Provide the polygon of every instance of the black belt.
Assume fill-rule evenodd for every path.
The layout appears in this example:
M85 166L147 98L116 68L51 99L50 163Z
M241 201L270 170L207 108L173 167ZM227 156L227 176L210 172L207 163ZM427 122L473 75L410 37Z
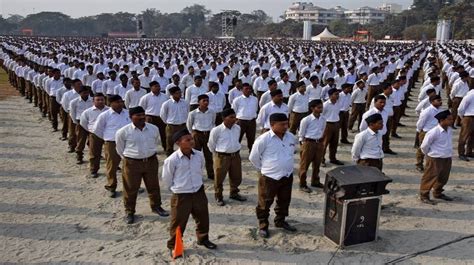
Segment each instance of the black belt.
M238 152L230 153L226 153L216 152L218 155L227 156L233 157L239 155L240 151L236 151Z
M321 139L321 138L318 139L304 138L304 141L313 142L319 143Z
M151 156L146 158L140 159L133 158L127 157L124 158L134 161L147 162L149 160L156 158L157 153L156 155L156 153Z
M325 123L330 124L338 124L339 122L340 121L334 122L330 122L328 121Z
M115 143L115 141L105 141L105 143ZM100 138L100 137L99 136L99 138Z
M204 134L208 134L211 132L209 131L204 131L194 130L192 131L197 133Z

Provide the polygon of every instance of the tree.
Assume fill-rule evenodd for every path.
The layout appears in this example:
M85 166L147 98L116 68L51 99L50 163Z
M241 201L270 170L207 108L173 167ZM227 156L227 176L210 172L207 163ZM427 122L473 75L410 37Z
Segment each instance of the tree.
M465 0L453 5L444 7L440 12L440 18L451 20L453 27L453 34L455 39L470 39L474 37L474 3L470 0Z
M408 27L403 31L403 35L405 39L414 40L418 40L431 39L435 38L436 30L436 26L434 25L415 25Z
M71 29L72 19L68 16L59 12L42 12L38 13L29 15L24 19L20 22L21 28L31 28L35 34L53 36L64 36L71 35Z
M359 24L350 24L345 20L339 19L341 20L334 20L329 23L329 30L334 34L341 37L352 37L359 26Z

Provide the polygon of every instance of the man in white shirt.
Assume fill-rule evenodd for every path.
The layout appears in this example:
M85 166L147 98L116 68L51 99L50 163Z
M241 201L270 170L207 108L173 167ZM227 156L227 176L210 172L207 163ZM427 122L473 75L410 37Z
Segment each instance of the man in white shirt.
M157 147L159 140L158 128L151 124L145 122L145 110L140 106L129 109L131 123L118 130L115 136L116 148L117 154L123 159L123 172L122 176L123 182L123 187L124 203L126 215L126 224L132 224L134 220L136 201L142 179L143 179L147 190L152 211L160 216L165 217L169 215L161 206L161 196L158 178L158 170Z
M216 115L215 124L216 126L222 123L222 117L221 113L226 105L226 97L224 93L222 92L220 87L218 83L214 82L209 82L209 87L210 91L204 94L208 96L209 102L209 107Z
M308 110L309 96L306 92L306 86L304 82L299 82L296 86L297 92L290 96L288 103L288 107L290 115L289 130L292 134L296 134L296 131L299 129L301 120L308 115Z
M160 92L160 86L157 81L153 81L149 83L150 87L150 92L143 96L137 104L145 109L146 118L146 122L150 123L158 127L160 135L161 143L164 151L166 148L166 124L160 116L161 109L163 104L169 99L167 96Z
M289 207L291 199L291 192L293 180L293 167L297 141L294 135L288 132L288 119L286 114L282 113L273 113L269 118L271 130L264 133L258 137L249 156L249 160L258 171L258 204L256 209L256 213L259 224L259 236L263 238L268 238L270 234L268 229L269 223L270 208L276 196L277 197L275 211L275 226L291 232L296 231L296 228L290 225L285 219L289 213Z
M150 74L150 68L148 67L144 67L143 70L143 74L142 74L138 77L140 81L141 87L147 91L148 92L150 92L150 84L152 80L152 76Z
M104 143L106 166L107 184L104 188L109 191L109 197L114 198L116 197L117 180L117 172L121 159L116 150L115 134L122 127L130 123L129 113L124 107L122 98L116 94L108 97L108 101L110 104L110 109L102 113L98 116L93 128L95 135L104 140L105 144Z
M448 181L452 163L452 126L454 119L449 110L445 110L436 114L435 118L439 121L438 125L433 128L429 131L426 134L420 148L426 156L426 169L425 169L421 180L420 189L420 199L423 203L432 204L437 204L430 199L430 191L433 190L433 198L448 201L452 201L453 199L443 193L444 189L443 188L447 183Z
M132 78L132 89L130 89L125 93L124 102L125 106L127 109L132 108L138 106L141 98L147 93L145 89L141 88L141 84L139 79L137 78Z
M77 125L73 122L73 120L70 114L70 102L74 99L78 97L79 97L79 93L78 93L82 87L82 82L78 79L76 79L72 81L72 87L74 88L64 93L61 100L61 104L66 114L65 122L67 122L68 126L68 137L69 153L73 153L75 152L75 148L77 144L77 140L75 130L76 130L75 126Z
M352 106L351 111L351 116L350 116L348 129L354 132L358 131L357 130L353 130L353 126L354 126L356 119L358 122L358 127L360 126L362 118L363 113L365 112L367 91L365 81L361 80L357 81L355 85L356 86L351 94L351 102Z
M190 112L198 107L198 102L197 98L199 95L206 94L208 91L208 87L206 87L203 83L203 78L199 75L198 75L194 77L194 84L186 89L185 95L185 99L189 106Z
M326 120L326 125L323 137L324 147L324 154L329 145L329 157L330 163L337 165L343 165L344 163L336 159L337 148L339 143L340 125L340 119L339 114L341 107L339 100L339 92L336 88L332 88L328 91L329 99L323 104L323 111L322 115ZM322 165L325 166L325 162L323 157Z
M166 125L166 153L168 157L173 153L174 145L172 138L175 133L185 128L186 128L186 123L189 111L189 106L186 101L181 99L181 89L178 87L174 87L170 89L171 98L164 102L161 107L160 116L163 121Z
M458 114L458 109L463 97L466 95L469 90L469 86L468 82L469 78L469 74L465 71L459 73L459 79L456 81L454 83L451 90L450 97L452 101L452 114L455 121L453 126L460 126L460 119L457 114Z
M209 249L215 249L217 246L209 240L209 222L208 201L204 189L202 172L205 166L204 158L202 152L193 149L194 143L193 138L187 129L183 128L172 136L171 141L179 146L179 149L171 154L164 162L162 177L164 187L172 192L170 203L171 207L170 230L170 238L167 242L167 246L173 259L177 257L173 251L175 246L176 234L177 229L184 234L189 216L191 213L196 223L196 228L197 244L202 245Z
M383 128L384 124L382 115L379 113L375 113L366 118L365 121L368 125L368 128L367 128L356 135L354 141L351 151L352 159L354 161L359 165L368 166L377 168L382 172L383 165L383 161L384 153L382 149L382 135L380 132Z
M283 102L283 94L281 90L277 89L271 92L272 101L266 104L261 108L256 121L258 125L262 127L262 132L266 132L266 131L270 130L270 124L269 119L272 114L277 113L282 113L288 116L289 112L288 106Z
M88 135L88 131L80 125L80 118L82 114L85 110L93 106L93 101L90 95L90 91L87 87L83 86L78 92L80 96L72 100L71 99L69 110L70 108L70 116L75 126L76 141L77 143L75 148L77 163L78 165L83 164L83 151L85 147L87 141Z
M112 95L119 95L123 100L125 97L126 92L132 89L132 87L128 82L129 79L127 75L125 74L121 74L119 78L120 80L120 84L119 84L114 87Z
M91 178L98 178L98 171L100 168L100 164L102 149L104 143L103 139L96 136L93 129L98 116L105 111L106 111L110 108L105 105L105 97L102 93L98 93L94 95L93 102L93 106L87 109L81 114L80 121L80 125L88 132L89 152L89 164L90 174Z
M105 80L105 76L102 72L98 72L100 73L97 73L97 79L92 82L91 87L92 93L95 94L99 93L104 94L103 90L102 92L103 83Z
M223 122L219 125L211 130L208 145L210 151L215 154L214 157L214 180L215 198L217 206L224 206L225 204L223 197L223 183L227 174L229 174L230 196L228 198L242 202L247 200L245 197L240 195L238 188L242 181L242 166L240 154L241 145L239 141L240 133L240 126L236 124L236 112L232 109L225 109L222 113Z
M268 76L269 72L269 71L265 69L263 69L261 75L262 76L257 77L254 82L253 85L254 90L257 96L258 100L260 100L260 98L263 94L265 92L268 90L268 82L272 79Z
M344 144L351 144L348 139L348 135L349 115L349 110L351 107L351 93L353 85L346 83L345 83L341 85L342 90L339 94L339 99L341 107L339 114L340 122L339 120L340 126L341 138L340 142Z
M193 148L202 152L203 152L205 159L207 175L208 179L214 180L214 176L213 157L211 152L208 147L209 136L212 129L215 126L216 114L213 110L209 108L209 96L205 94L198 96L198 101L199 107L189 113L186 125L188 129L192 134L195 144Z
M458 115L461 120L461 131L459 136L458 147L458 154L460 159L464 161L469 161L468 157L473 158L474 156L472 150L474 146L474 90L470 90L463 98L459 106L458 111Z
M243 84L242 92L243 94L235 99L232 103L232 107L236 113L236 116L238 120L237 123L241 129L239 140L241 142L245 134L247 141L247 145L250 153L254 142L256 134L256 120L258 107L257 98L252 95L252 87L247 83Z
M307 185L307 172L311 163L313 168L311 180L311 186L317 188L324 188L320 181L319 175L320 169L320 165L324 156L323 132L324 132L326 125L326 119L322 116L323 106L323 102L319 99L315 99L308 103L312 113L304 118L302 119L299 132L299 140L301 147L299 170L299 180L300 190L307 193L311 193L312 191Z

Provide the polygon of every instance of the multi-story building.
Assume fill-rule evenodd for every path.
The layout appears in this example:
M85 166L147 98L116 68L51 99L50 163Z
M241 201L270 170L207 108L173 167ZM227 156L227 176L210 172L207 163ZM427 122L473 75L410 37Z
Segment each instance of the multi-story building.
M314 24L323 25L328 25L331 21L335 20L342 19L344 12L342 8L336 9L335 8L327 9L316 6L311 3L305 2L294 2L285 12L286 19L291 19L299 21L310 21Z
M385 3L378 7L379 10L385 11L391 14L397 14L402 12L402 5L393 3Z
M380 21L383 22L388 12L374 8L368 7L369 6L365 6L353 10L349 10L344 12L344 19L345 19L350 23L357 23L362 24L362 25Z

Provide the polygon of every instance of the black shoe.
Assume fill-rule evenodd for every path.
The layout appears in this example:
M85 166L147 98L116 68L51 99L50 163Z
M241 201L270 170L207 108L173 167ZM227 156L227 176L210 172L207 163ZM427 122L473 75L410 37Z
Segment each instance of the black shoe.
M399 139L403 138L397 134L392 134L391 137Z
M216 205L219 206L225 206L225 203L223 199L216 199Z
M456 130L458 128L453 125L452 128L454 130Z
M62 142L63 141L67 140L67 137L61 137L59 138Z
M259 229L258 234L261 238L269 238L270 234L268 229Z
M246 197L241 195L237 193L238 194L233 195L232 194L229 198L234 200L242 202L247 201L247 198Z
M437 196L434 196L435 199L438 199L448 201L453 201L453 198L450 197L444 194L441 194Z
M138 193L140 193L140 194L145 192L145 189L141 187L138 189Z
M126 224L133 224L134 222L134 218L135 220L134 214L127 214L127 217L126 215L125 220Z
M386 150L383 152L386 154L394 155L397 155L397 153L390 149Z
M416 166L416 170L421 173L425 172L424 171L424 167L422 166Z
M98 178L99 177L98 173L94 172L96 173L92 172L90 175L91 178Z
M337 165L344 165L344 163L338 160L332 160L334 161L330 161L330 163Z
M402 114L403 117L410 117L410 116L406 114ZM402 125L402 127L403 127L403 126Z
M431 205L436 205L436 202L433 201L429 198L424 197L420 197L420 201L423 203Z
M292 232L296 232L297 230L296 228L292 226L288 223L285 221L282 222L274 225L277 226L275 227L281 228L288 231Z
M152 209L152 212L157 214L162 217L166 217L169 216L169 213L160 206L159 206L154 209Z
M58 132L59 130L57 128L53 128L52 132Z
M341 143L346 144L350 144L352 143L347 140L341 140Z
M474 154L469 154L465 156L469 157L467 158L474 158Z
M198 245L201 245L207 248L208 249L216 249L217 247L218 246L210 241L211 240L206 239L200 242L197 242Z
M115 198L116 196L116 191L108 191L109 193L109 197L111 198Z
M208 179L213 180L214 180L214 176L208 176Z
M118 166L117 169L117 171L121 171L122 170L120 166Z
M298 189L300 189L300 191L307 193L311 193L312 191L309 187L305 185L306 186L302 186Z
M324 187L324 185L320 183L313 183L312 182L311 187L323 189Z
M466 156L462 155L458 157L460 158L459 159L463 161L469 162L470 161Z
M398 123L398 126L401 127L405 127L407 126L401 123Z
M68 153L73 153L76 151L72 148L69 148Z
M82 160L77 160L76 164L79 165L83 164L85 162Z

